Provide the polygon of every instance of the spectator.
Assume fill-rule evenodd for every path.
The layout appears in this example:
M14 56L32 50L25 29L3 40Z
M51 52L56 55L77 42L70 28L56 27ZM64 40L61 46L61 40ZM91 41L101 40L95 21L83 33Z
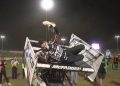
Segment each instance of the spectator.
M6 70L4 61L1 57L0 60L0 86L2 86L2 76L3 74L6 81L8 84L8 86L12 85L11 84L8 79L7 75L6 74Z
M22 61L22 72L23 80L25 76L24 69L24 63Z
M11 61L12 71L12 79L17 79L17 67L19 63L20 62L18 62L16 57L13 57L15 58Z
M99 81L100 86L104 85L103 84L103 79L105 79L106 73L106 68L105 61L105 57L102 62L98 71L98 75Z
M25 76L25 71L24 70L25 66L24 62L25 64L24 59L24 52L23 54L21 67L22 67L22 76L24 80Z
M115 69L113 68L118 69L118 55L116 56L114 56L113 59L112 69Z
M71 71L71 84L75 83L73 84L77 85L78 81L78 77L76 76L78 76L78 72Z
M105 57L107 61L107 65L109 65L109 63L112 57L111 52L108 48L105 53Z

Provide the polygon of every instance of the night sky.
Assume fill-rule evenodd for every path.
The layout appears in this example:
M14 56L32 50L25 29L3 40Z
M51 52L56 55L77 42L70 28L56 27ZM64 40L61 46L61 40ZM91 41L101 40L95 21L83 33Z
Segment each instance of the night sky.
M116 40L113 35L120 34L120 6L118 0L54 0L55 5L53 9L47 12L48 20L55 22L60 31L61 35L67 38L67 42L72 32L78 36L88 43L90 44L93 42L99 42L102 47L102 49L108 49L106 48L112 49L116 49ZM43 10L40 6L40 1L42 0L0 0L0 34L2 34L6 35L6 39L4 41L4 49L7 50L23 50L24 45L26 36L27 36L32 39L37 40L41 40L45 39L45 28L42 24L42 21L45 20L45 10ZM1 39L0 41L0 49L1 47Z

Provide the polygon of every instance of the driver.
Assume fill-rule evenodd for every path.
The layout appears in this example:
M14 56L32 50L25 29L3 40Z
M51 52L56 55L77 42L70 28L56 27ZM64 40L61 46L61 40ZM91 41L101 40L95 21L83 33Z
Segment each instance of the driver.
M83 49L84 51L85 46L81 44L73 47L71 48L67 48L63 47L56 42L56 40L51 43L46 42L48 41L44 41L40 43L40 46L42 49L43 50L48 53L43 57L47 58L45 57L50 57L55 60L63 62L67 62L71 63L79 61L83 59L85 57L81 54L78 55L78 53L82 51ZM43 22L44 25L49 27L53 27L53 28L55 35L59 35L60 34L56 28L56 24L52 22L46 21ZM37 55L38 55L42 54L38 52Z

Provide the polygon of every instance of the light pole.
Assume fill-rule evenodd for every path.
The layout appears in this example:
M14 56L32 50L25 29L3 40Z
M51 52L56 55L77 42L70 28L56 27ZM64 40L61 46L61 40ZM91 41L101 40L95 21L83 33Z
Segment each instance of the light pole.
M65 38L61 38L61 41L63 45L64 45L64 44L66 40Z
M117 51L119 51L119 41L120 35L115 35L115 37L117 40Z
M2 41L1 42L2 46L1 48L3 51L3 45L4 41L3 40L5 39L5 35L1 35L0 37Z
M46 14L45 12L46 16L45 18L46 18L45 20L47 21L47 15L47 11L51 10L54 6L54 4L53 0L41 0L41 7L45 10ZM46 30L46 41L47 39L47 33L48 35L48 41L49 39L50 34L48 33L49 31L49 29L48 31L49 27L47 27Z
M41 6L46 12L46 21L47 19L47 11L51 10L54 6L54 4L53 0L42 0L41 2Z

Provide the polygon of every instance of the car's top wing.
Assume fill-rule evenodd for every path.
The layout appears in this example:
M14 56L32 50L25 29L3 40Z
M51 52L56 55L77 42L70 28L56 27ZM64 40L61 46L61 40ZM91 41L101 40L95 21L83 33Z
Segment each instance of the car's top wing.
M104 56L102 53L97 50L96 51L93 47L92 49L92 46L87 43L75 35L73 33L71 36L70 42L69 40L70 46L71 47L75 46L81 44L83 44L85 47L85 49L79 53L84 55L83 62L85 62L81 64L82 67L82 64L84 69L84 63L89 65L89 67L90 65L92 69L93 67L94 71L95 72L88 74L88 78L92 81L94 81L95 78L101 63Z

